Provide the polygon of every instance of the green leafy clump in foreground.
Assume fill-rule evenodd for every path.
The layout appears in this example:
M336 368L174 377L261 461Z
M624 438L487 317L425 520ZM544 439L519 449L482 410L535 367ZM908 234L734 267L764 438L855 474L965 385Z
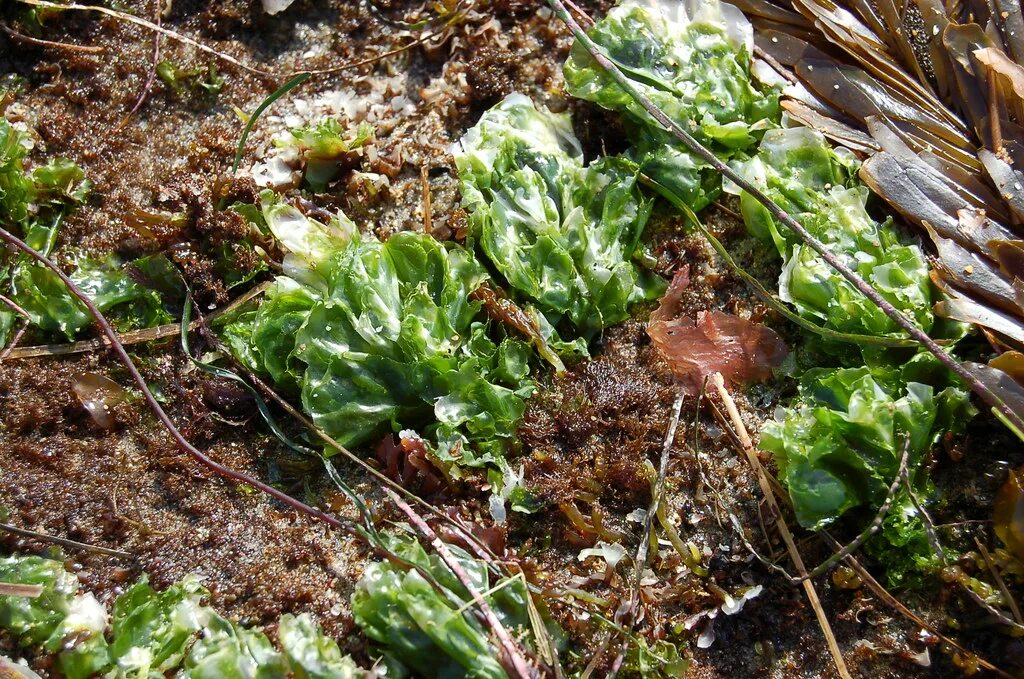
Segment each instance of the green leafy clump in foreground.
M856 507L875 510L883 504L907 445L909 477L916 492L926 499L931 488L922 462L942 433L959 430L974 413L967 392L929 353L861 346L860 355L818 340L823 359L851 367L815 368L802 375L799 397L762 428L762 447L774 454L800 524L811 529L822 528ZM822 135L806 128L771 130L764 137L757 155L742 167L742 173L823 242L839 258L925 331L955 334L959 329L938 326L931 311L936 296L921 247L900 237L889 221L879 225L867 213L868 190L858 183L854 158L832 149ZM745 193L740 196L743 218L752 233L775 244L784 261L779 286L782 299L793 304L799 313L838 331L881 337L906 337L906 333L794 234L782 228L755 199ZM902 584L910 573L938 565L928 544L921 520L905 489L899 490L879 536L868 542L868 547L887 564L889 581Z
M536 306L553 326L564 320L584 337L627 318L629 306L637 301L656 298L664 289L664 282L632 262L652 204L638 192L636 166L621 157L605 157L586 165L568 115L539 109L522 94L513 94L488 111L453 149L460 180L463 206L469 211L473 234L485 256L524 302Z
M366 635L375 643L374 650L381 656L390 677L421 676L454 677L468 676L493 679L502 679L507 676L497 659L498 652L485 628L467 612L473 602L470 595L439 557L428 554L418 542L406 536L388 536L388 548L406 560L421 567L437 581L443 591L438 593L417 570L402 570L387 561L371 564L358 584L352 600L353 616ZM471 557L457 546L447 546L469 575L476 593L492 592L485 598L506 629L516 638L524 639L532 629L527 589L523 580L500 583L490 581L486 564Z
M346 446L374 443L387 433L417 427L437 442L435 457L443 463L476 466L502 459L524 409L524 400L532 391L529 345L492 327L472 295L489 277L470 252L452 243L444 244L424 234L401 232L383 242L360 234L342 214L325 226L265 193L263 213L271 232L290 253L285 260L285 276L278 277L255 312L248 312L224 329L224 336L236 356L252 369L270 375L275 382L300 392L304 410L326 431Z
M822 528L849 509L863 505L877 507L882 504L899 466L905 444L908 448L908 465L912 477L930 448L942 433L961 425L971 410L966 392L952 385L937 390L931 383L942 382L944 369L928 355L920 354L903 367L812 369L802 376L799 399L778 419L767 422L761 431L761 447L774 453L780 472L780 478L788 488L798 520L805 528Z
M756 82L752 77L752 26L737 8L714 0L700 0L694 3L625 1L618 4L588 32L589 36L624 73L636 89L723 160L746 158L765 130L776 126L779 112L777 87ZM625 114L632 149L628 152L645 174L697 211L709 204L721 191L721 176L660 126L632 96L621 88L578 41L563 69L569 94Z
M0 629L4 629L23 646L39 647L55 656L55 666L66 679L82 679L101 675L117 679L148 679L152 677L174 677L184 679L287 679L341 679L366 675L349 657L342 655L336 643L323 635L306 615L283 615L279 622L279 647L275 647L262 632L245 628L220 616L216 611L201 602L209 595L195 576L189 576L162 592L153 591L145 577L115 599L111 614L91 594L81 592L77 577L65 571L61 561L32 556L0 557L0 582L42 586L42 593L39 597L0 596Z
M265 190L259 206L236 206L250 221L266 226L286 252L285 269L257 307L223 328L223 336L239 360L301 396L304 409L320 427L347 446L375 443L387 434L415 428L433 442L429 455L450 475L459 475L459 467L493 464L506 471L503 461L533 385L529 378L533 349L517 335L522 332L548 362L561 367L560 355L585 355L588 336L627 317L630 303L658 296L665 283L632 263L651 205L638 191L635 166L622 158L607 158L586 166L567 116L539 110L522 95L513 95L485 114L455 151L465 200L474 228L469 247L439 242L423 234L399 233L384 242L361 234L341 213L328 225L309 218ZM292 131L288 145L299 150L309 174L313 157L336 158L366 141L370 128L361 126L349 140L334 121ZM475 243L525 307L509 312L482 259L477 259ZM516 329L514 334L487 318L489 314ZM557 335L556 324L573 336L566 342ZM503 483L501 491L510 496L516 489Z
M16 234L41 254L49 256L54 249L62 221L89 193L91 186L80 168L68 160L57 159L30 172L24 168L24 159L30 146L27 136L0 117L0 225ZM26 312L33 327L44 333L59 333L71 339L92 320L85 308L66 288L57 276L25 255L11 253L0 261L0 291ZM79 255L72 256L73 269L70 278L91 297L101 311L111 312L120 329L147 327L170 320L157 293L138 284L121 268L115 257L100 260ZM8 342L13 328L22 322L20 314L5 305L0 305L0 347Z

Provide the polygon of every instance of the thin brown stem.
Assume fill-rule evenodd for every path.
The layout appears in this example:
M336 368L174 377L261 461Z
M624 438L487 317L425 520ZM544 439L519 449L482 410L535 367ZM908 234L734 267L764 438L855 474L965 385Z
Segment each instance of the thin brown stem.
M753 55L765 62L780 75L792 84L798 84L799 80L790 70L786 68L771 55L755 44L753 48Z
M40 585L0 582L0 596L6 596L28 598L36 598L42 595L44 588Z
M565 0L567 6L573 10L583 21L589 28L593 27L596 23L593 18L588 15L585 10L580 7L572 0Z
M834 254L825 245L765 194L722 161L710 150L670 118L648 98L640 92L624 74L600 49L573 18L562 0L547 0L555 12L566 24L576 39L588 52L599 66L658 123L684 144L687 148L762 204L773 217L795 233L862 294L870 300L911 337L922 345L950 370L963 380L978 395L1020 431L1024 431L1024 418L999 397L992 390L948 353L933 339Z
M134 555L124 551L90 544L46 534L4 523L0 523L0 529L15 535L79 550L91 552L128 559L133 559Z
M711 376L710 380L723 402L742 445L742 449L750 466L755 473L762 492L774 517L777 529L787 547L790 557L801 577L806 577L808 573L791 533L776 502L774 493L734 401L725 386L721 373L716 373ZM803 580L802 585L820 626L838 673L842 679L852 679L819 598L812 580L808 578Z
M421 517L393 491L388 488L387 493L398 507L407 517L418 534L429 543L467 591L480 610L488 626L497 638L503 657L503 665L512 676L521 679L530 679L532 675L527 662L490 606L473 585L472 580L461 564L454 556L445 544Z
M0 29L15 41L25 44L29 44L41 47L46 47L91 54L99 54L105 51L104 47L98 46L77 45L53 41L28 36L16 31L5 24L0 24Z
M420 169L421 188L422 192L423 231L427 234L432 234L433 229L432 222L432 199L429 178L429 173L426 165L422 165Z

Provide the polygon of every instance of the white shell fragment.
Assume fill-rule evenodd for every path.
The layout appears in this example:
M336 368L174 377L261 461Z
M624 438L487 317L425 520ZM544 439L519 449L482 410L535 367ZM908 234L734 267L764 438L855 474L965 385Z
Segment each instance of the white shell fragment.
M262 0L262 4L263 8L267 13L272 15L277 14L283 11L293 4L294 0Z

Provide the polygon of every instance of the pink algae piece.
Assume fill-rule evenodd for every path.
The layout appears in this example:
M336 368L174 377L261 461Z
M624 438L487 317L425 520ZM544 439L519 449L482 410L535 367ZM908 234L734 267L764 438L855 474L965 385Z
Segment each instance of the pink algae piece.
M681 295L689 283L688 268L684 267L676 275L662 299L657 310L652 313L647 332L684 388L692 395L699 394L707 377L716 372L720 372L727 383L734 386L763 380L771 376L772 370L780 365L788 353L788 349L780 337L768 327L734 315L718 311L699 311L696 318L680 315Z

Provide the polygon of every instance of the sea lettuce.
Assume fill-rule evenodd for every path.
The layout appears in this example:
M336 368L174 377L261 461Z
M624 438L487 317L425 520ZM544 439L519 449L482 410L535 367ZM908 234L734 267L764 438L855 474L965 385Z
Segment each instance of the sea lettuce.
M85 292L101 312L112 312L110 316L119 330L129 330L157 325L171 321L171 316L165 310L159 294L139 284L122 268L117 258L99 259L84 257L74 259L75 270L68 275L74 283ZM81 302L70 293L62 281L51 271L23 257L16 267L9 283L10 297L27 312L34 327L42 331L60 333L70 340L92 322L92 317Z
M63 651L57 659L57 665L66 679L84 679L104 668L110 662L104 633L108 620L107 612L91 593L80 593L77 576L67 572L60 561L33 556L19 557L0 557L0 582L42 587L41 595L34 597L0 596L0 629L5 630L23 646L39 646L52 653ZM74 640L74 644L68 645L66 640Z
M25 646L35 646L54 656L55 665L65 679L85 679L99 675L111 679L152 679L172 676L181 679L347 679L366 676L349 657L342 655L336 643L325 636L307 615L283 615L279 622L280 651L263 633L226 619L202 601L210 595L196 576L190 575L160 593L152 588L145 576L115 599L111 616L91 593L82 592L76 576L66 571L61 561L33 556L0 557L0 582L42 586L42 594L37 597L0 596L0 627Z
M492 339L490 328L472 294L489 276L470 252L454 244L444 244L427 235L409 232L397 233L385 241L359 234L343 216L323 225L265 194L264 215L277 240L291 251L285 261L286 276L278 277L255 312L245 314L223 331L237 359L300 393L304 408L318 425L346 446L374 442L387 433L420 426L437 441L436 458L465 465L478 465L501 458L524 411L524 399L533 391L528 376L531 351L527 343L512 337Z
M0 224L21 224L29 219L29 207L36 197L36 186L31 174L24 170L24 158L31 147L31 143L26 136L5 119L0 118Z
M483 253L520 299L540 310L552 325L564 320L585 338L628 317L628 307L637 301L655 298L664 288L664 282L639 268L632 260L652 205L638 190L636 167L624 158L606 157L586 165L568 114L559 114L538 108L522 94L513 94L486 112L453 149L460 180L463 205L469 213L473 234Z
M472 597L438 556L427 553L417 541L405 535L386 536L388 550L421 567L437 581L442 591L437 591L416 569L403 570L390 562L375 562L367 568L352 597L352 610L356 623L375 644L376 653L381 654L390 676L476 677L494 679L504 679L507 675L497 660L498 652L485 628L474 618L464 612L472 605ZM513 581L485 597L496 615L513 636L523 639L531 628L527 599L529 595L522 581ZM473 558L458 546L447 547L467 572L476 592L489 592L496 583L491 583L486 564Z
M920 354L902 367L869 367L809 370L801 379L799 399L762 427L761 447L772 453L779 467L780 477L790 494L797 519L805 528L818 529L831 523L849 509L865 505L876 508L882 504L899 467L904 445L908 445L908 469L914 478L926 453L943 433L960 428L972 412L968 392L951 382L944 370L929 354Z
M30 172L24 168L24 159L30 146L27 136L0 117L0 224L13 231L35 250L48 257L55 247L61 223L88 195L91 185L80 168L67 159L56 159ZM70 339L91 322L91 317L80 301L71 294L56 275L24 254L11 254L0 265L0 283L3 293L26 312L33 327L44 333L59 333ZM113 319L120 329L126 330L154 325L171 320L157 293L139 284L124 271L116 258L98 259L77 255L71 257L73 269L70 277L93 301L102 312L112 311ZM20 320L20 315L5 305L0 305L0 346L5 345L12 329Z
M928 352L863 346L858 353L832 342L809 338L804 347L814 347L825 364L850 366L811 369L802 376L799 395L761 429L761 447L773 453L799 523L808 529L822 529L855 507L874 512L883 504L896 475L905 444L908 452L907 471L917 493L927 501L930 487L923 463L929 450L943 433L959 431L974 412L965 388ZM858 163L848 151L832 148L820 133L804 128L768 130L764 135L756 156L738 166L740 173L798 221L833 254L925 332L957 340L963 328L937 323L932 310L938 295L931 282L927 262L920 246L897 230L890 219L877 223L866 210L870 192L857 179ZM839 332L881 337L904 337L908 334L792 231L780 225L752 195L740 191L741 212L750 233L774 245L783 260L778 293L802 315ZM868 541L867 549L884 563L890 584L902 585L939 564L906 489L899 489L879 534Z
M278 637L295 679L350 679L363 675L350 657L342 654L336 641L324 636L309 616L304 614L297 616L286 614L281 617L278 628Z
M368 123L361 123L352 130L346 130L336 118L327 117L316 124L292 129L286 139L275 142L280 147L294 149L304 166L302 176L314 192L324 192L328 183L335 179L344 165L353 161L353 156L374 137L374 127Z
M867 212L868 189L859 183L856 174L858 164L851 154L832 148L820 133L806 128L774 129L765 134L756 156L741 166L741 173L804 226L840 260L873 286L884 298L915 321L922 330L931 331L935 319L931 308L935 300L926 259L919 245L900 235L889 219L879 224ZM774 243L784 261L779 283L780 298L793 304L801 314L840 332L886 337L906 337L906 332L834 269L796 234L778 223L756 199L744 191L739 198L745 223L752 234Z
M183 679L212 679L227 678L284 679L291 676L288 662L284 655L275 648L266 635L259 631L246 628L209 611L206 623L201 632L201 637L191 646L177 675Z
M588 31L589 37L620 68L633 85L671 119L724 159L741 156L756 143L764 130L774 126L779 114L778 89L757 83L751 78L752 27L736 7L713 0L674 1L666 0L624 0ZM705 162L688 151L603 69L580 43L576 41L564 68L567 89L572 95L625 114L632 146L630 153L645 173L697 211L711 202L721 189L721 178Z
M202 599L208 594L196 577L190 576L159 594L151 586L144 575L141 580L116 599L113 607L112 624L113 640L110 647L113 676L128 678L143 677L165 673L180 664L188 650L187 643L192 636L204 628L210 621L210 611L201 606Z

